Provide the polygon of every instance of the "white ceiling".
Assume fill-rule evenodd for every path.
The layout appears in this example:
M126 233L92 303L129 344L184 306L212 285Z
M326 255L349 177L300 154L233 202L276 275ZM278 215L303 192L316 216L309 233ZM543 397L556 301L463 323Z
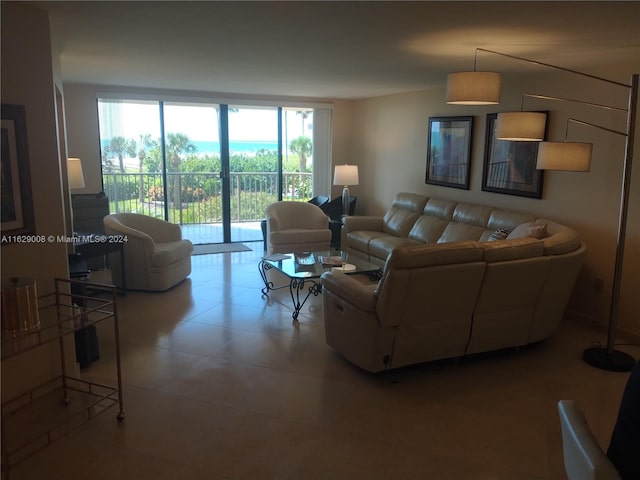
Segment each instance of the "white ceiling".
M640 70L640 2L408 2L390 1L368 2L177 2L167 1L145 2L117 1L113 2L31 2L49 11L54 42L60 50L64 81L228 93L328 98L360 98L423 89L443 84L448 72L472 69L475 49L480 47L589 72L620 62L637 62ZM478 69L532 68L524 62L499 63L504 58L482 52L478 54Z

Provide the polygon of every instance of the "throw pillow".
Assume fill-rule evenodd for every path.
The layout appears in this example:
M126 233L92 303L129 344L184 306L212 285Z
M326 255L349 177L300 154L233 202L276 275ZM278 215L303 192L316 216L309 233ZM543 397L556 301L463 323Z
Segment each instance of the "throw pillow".
M492 233L488 238L487 241L492 241L503 240L507 238L510 232L508 230L504 229L498 229Z
M529 237L539 239L541 239L547 236L546 230L547 226L546 224L540 224L532 222L528 222L520 225L515 228L507 237L507 239L525 238Z

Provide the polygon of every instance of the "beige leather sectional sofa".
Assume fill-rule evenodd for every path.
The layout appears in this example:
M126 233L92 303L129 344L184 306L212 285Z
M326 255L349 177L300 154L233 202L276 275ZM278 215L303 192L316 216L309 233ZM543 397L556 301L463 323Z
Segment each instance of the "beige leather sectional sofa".
M397 195L390 210L382 217L345 217L343 227L343 241L350 255L357 255L384 266L383 275L378 285L367 285L342 273L330 272L322 275L326 337L327 343L360 368L374 372L411 364L524 345L542 340L552 335L562 318L585 254L585 248L574 230L554 222L527 214L507 211L485 206L459 203L407 193Z

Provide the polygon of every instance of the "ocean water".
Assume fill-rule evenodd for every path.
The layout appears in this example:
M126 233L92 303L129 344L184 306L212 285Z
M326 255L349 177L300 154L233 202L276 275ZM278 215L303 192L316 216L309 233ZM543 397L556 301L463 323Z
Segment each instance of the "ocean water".
M248 141L230 141L229 147L231 154L246 153L251 154L263 149L277 151L278 147L278 141L268 141L250 140ZM197 147L197 154L220 154L220 143L217 141L201 141L194 140L190 141ZM103 148L110 144L110 139L103 139L101 143Z
M229 141L229 148L231 153L254 153L262 149L277 151L278 147L278 141ZM220 153L220 143L217 141L191 141L197 148L197 152L201 154L205 153L218 154Z

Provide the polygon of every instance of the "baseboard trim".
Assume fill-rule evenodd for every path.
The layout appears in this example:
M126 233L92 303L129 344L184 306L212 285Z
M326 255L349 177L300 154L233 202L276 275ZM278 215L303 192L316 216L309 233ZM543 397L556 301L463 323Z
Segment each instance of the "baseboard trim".
M564 318L570 319L594 328L606 335L608 331L608 325L597 320L592 317L586 315L575 311L567 311ZM626 342L640 346L640 335L623 329L618 328L616 334L617 338Z

